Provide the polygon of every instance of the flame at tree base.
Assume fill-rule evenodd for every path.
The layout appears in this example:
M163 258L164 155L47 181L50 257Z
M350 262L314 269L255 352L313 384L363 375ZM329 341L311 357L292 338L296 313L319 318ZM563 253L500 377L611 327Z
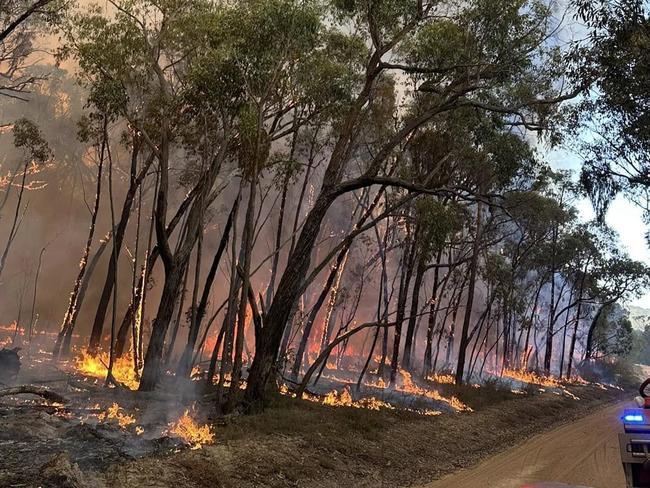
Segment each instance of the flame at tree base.
M108 372L109 356L104 353L93 356L84 350L75 360L75 367L78 372L84 375L103 380L105 380ZM113 365L112 372L113 377L116 381L132 390L136 390L139 385L139 380L137 375L133 368L133 362L128 358L116 358Z

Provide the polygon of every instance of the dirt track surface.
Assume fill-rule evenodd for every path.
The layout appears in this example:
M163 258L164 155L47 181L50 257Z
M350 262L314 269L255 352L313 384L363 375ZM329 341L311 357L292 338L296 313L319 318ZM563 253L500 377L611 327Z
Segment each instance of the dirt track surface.
M625 480L620 461L617 435L621 430L620 418L627 403L619 403L596 412L585 418L532 438L521 445L489 459L472 469L455 474L428 485L423 488L559 488L563 487L616 488L625 488Z

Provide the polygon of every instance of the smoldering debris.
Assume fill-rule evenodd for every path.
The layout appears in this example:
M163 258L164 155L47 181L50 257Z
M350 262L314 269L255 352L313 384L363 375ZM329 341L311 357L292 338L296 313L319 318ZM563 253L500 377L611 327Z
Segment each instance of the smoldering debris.
M182 449L197 447L200 443L191 437L193 427L202 435L203 443L208 437L204 434L212 429L198 421L202 411L199 405L193 410L191 404L163 391L143 393L120 388L105 388L91 379L41 363L35 368L30 361L17 377L21 385L1 390L9 393L0 396L0 486L91 488L101 487L101 475L109 466L144 457L159 455ZM182 421L185 429L181 432L189 437L184 438L176 427Z

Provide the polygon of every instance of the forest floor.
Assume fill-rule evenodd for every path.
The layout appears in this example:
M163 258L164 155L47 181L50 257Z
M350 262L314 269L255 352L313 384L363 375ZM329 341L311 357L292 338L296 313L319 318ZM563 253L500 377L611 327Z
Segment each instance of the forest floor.
M44 405L42 401L15 397L0 397L0 486L7 487L135 488L154 487L200 488L307 487L402 487L422 485L461 468L472 466L541 432L586 415L614 402L631 398L633 393L615 386L599 384L570 384L554 389L532 384L522 390L492 380L478 387L440 384L434 386L446 399L454 395L468 410L427 415L402 409L375 410L297 400L276 393L264 413L251 416L210 417L210 404L197 404L196 419L211 423L215 440L193 451L169 432L169 427L183 412L187 405L176 392L144 394L121 389L108 389L83 381L74 373L61 376L61 369L51 369L48 377L40 366L36 371L40 382L65 395L72 401L66 406ZM117 403L121 407L110 416L106 412ZM29 382L29 370L25 371L21 383ZM119 426L120 415L127 420Z
M199 450L152 458L145 458L117 466L104 478L111 488L124 487L257 487L407 487L426 483L459 469L471 466L536 434L591 413L595 410L623 398L630 398L630 393L614 388L587 385L568 388L575 397L547 392L524 396L498 391L467 394L464 399L475 411L430 417L407 412L375 411L345 407L331 407L279 397L272 407L260 415L239 418L216 429L217 443Z

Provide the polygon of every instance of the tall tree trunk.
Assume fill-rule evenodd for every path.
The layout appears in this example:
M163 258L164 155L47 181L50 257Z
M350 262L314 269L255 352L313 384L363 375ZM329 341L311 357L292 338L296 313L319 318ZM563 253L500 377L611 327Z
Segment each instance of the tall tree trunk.
M196 312L196 319L191 325L186 346L180 359L177 368L177 375L183 377L187 377L192 367L191 360L200 328L207 308L209 298L213 283L218 271L218 267L228 242L233 222L237 217L238 209L240 199L239 193L229 214L218 248L215 254L204 285L202 293Z
M551 291L549 317L546 338L546 345L544 359L544 372L547 376L550 374L553 348L555 313L555 285L556 263L556 252L558 233L557 223L553 230L552 239L551 277Z
M595 351L593 345L594 334L600 318L605 308L613 302L609 301L600 305L594 317L591 322L588 332L585 350L585 361L591 360L593 357Z
M22 201L26 184L26 179L30 162L28 159L24 165L20 188L11 227L4 250L0 258L0 274L1 276L5 266L7 257L15 238L21 221L20 216L20 208L22 204Z
M117 296L118 267L116 240L112 240L112 257L111 262L113 265L113 273L115 284L112 289L112 305L110 329L109 361L105 381L106 386L116 383L113 373L115 358L114 350L116 330ZM109 162L109 169L108 182L111 225L111 231L115 236L115 214L113 192L113 161L110 149L110 144L107 147L107 154ZM135 158L137 166L137 153Z
M405 338L403 362L403 367L409 371L411 368L411 358L414 344L416 324L418 319L420 290L426 269L426 264L423 256L419 256L413 287L409 321Z
M295 211L292 229L290 247L288 253L289 257L292 254L295 247L298 227L304 199L310 178L312 168L314 163L315 153L315 148L319 131L315 130L311 141L309 153L308 162ZM287 350L292 337L292 326L295 321L295 315L299 304L296 299L293 304L288 316L284 324L283 332L280 347L276 359L283 362L283 368L286 366L285 361ZM268 310L271 304L267 303L265 308Z
M528 368L528 362L530 355L529 347L530 343L530 335L531 329L535 328L536 324L535 318L537 314L537 308L541 291L544 285L544 281L545 280L541 279L535 295L535 297L532 308L529 321L527 328L524 349L524 356L521 362L520 367L526 369Z
M15 323L14 332L12 340L12 347L17 347L17 341L19 333L21 329L21 323L23 308L24 296L26 292L27 288L27 278L26 273L23 278L23 285L21 286L21 290L18 297L18 311L17 318Z
M475 289L481 238L482 231L481 227L482 211L482 204L480 201L477 206L476 227L476 233L473 248L470 266L469 283L468 293L465 312L461 334L458 355L458 359L455 378L455 383L460 386L463 382L464 376L466 351L468 344L468 334L472 313Z
M123 205L119 222L113 232L113 246L115 250L111 257L105 282L100 297L92 328L88 349L91 354L96 354L99 350L103 329L105 319L113 288L116 284L116 274L118 267L118 262L133 203L139 187L146 176L149 168L155 159L151 156L147 159L138 174L137 168L140 150L140 142L136 139L133 146L131 158L130 184Z
M270 306L275 288L275 282L276 280L282 244L282 238L286 208L287 197L292 174L291 169L286 169L283 181L277 229L276 230L275 251L273 257L271 268L271 274L267 288L265 304L265 309ZM295 130L293 134L289 156L289 160L293 161L298 141L299 131ZM296 211L296 216L299 215L300 207L300 203ZM297 117L297 107L294 112L294 117ZM297 221L293 224L297 227Z
M382 238L380 238L379 231L376 225L374 228L379 250L381 261L381 278L380 282L381 286L378 297L378 310L381 309L381 301L383 298L383 305L384 317L387 323L389 304L390 300L388 290L387 254L389 225L389 220L386 224L386 229ZM384 328L382 332L382 343L380 360L377 373L380 378L384 379L385 368L388 351L388 329Z
M80 288L86 272L90 250L92 245L101 198L101 186L105 147L106 142L103 138L100 151L96 185L95 200L91 216L91 220L89 232L79 266L79 270L69 299L69 303L53 349L53 358L58 359L62 353L67 356L69 353L69 347L61 349L65 337L69 329L73 329L75 325L80 305L78 302ZM102 254L98 251L95 256L97 257Z
M163 328L165 333L172 317L175 306L175 300L178 290L182 284L183 278L185 271L185 265L180 264L171 268L167 274L157 314L154 320L153 327L161 327L160 331L162 332ZM160 333L158 334L152 334L147 350L144 362L145 367L143 371L140 383L140 391L150 391L154 389L159 380L162 364L162 357L165 334Z
M189 265L185 271L182 288L179 297L177 297L178 305L176 316L173 326L170 340L167 346L166 354L164 354L165 366L168 367L170 363L182 319L185 302L185 298L187 294L187 287L189 272Z
M237 322L237 331L235 343L235 351L231 384L226 407L226 412L232 411L236 403L239 396L239 385L242 374L243 360L242 356L246 339L246 318L247 312L249 291L251 286L250 279L250 272L251 266L255 223L256 201L257 195L256 193L258 173L257 172L258 163L256 160L250 184L249 198L245 220L242 239L242 281Z
M562 331L562 343L560 361L558 378L562 379L564 371L564 367L566 348L567 331L570 319L570 309L567 309L565 313L565 320L564 325ZM569 299L569 303L572 303L573 298L575 289L573 286L570 291Z
M35 316L35 312L37 297L38 285L42 263L42 259L44 254L47 247L47 243L41 250L39 254L36 271L34 283L34 288L32 300L31 310L31 314L28 331L28 357L31 355L32 339L35 326L35 317L37 321L37 316Z
M224 331L223 348L219 372L219 377L217 387L217 404L221 406L223 397L223 390L226 374L230 372L232 361L232 357L234 334L234 329L237 305L237 295L240 285L240 276L237 270L237 219L233 220L233 228L231 246L231 258L230 281L227 307L223 322L222 329ZM210 378L211 374L207 376Z
M583 271L578 292L578 299L574 330L572 336L569 352L569 355L567 369L567 378L571 378L573 362L573 356L575 351L575 347L577 339L577 334L581 318L582 304L584 289L588 267L591 260L591 256L589 256L586 261Z
M405 316L405 312L410 284L413 273L413 264L415 257L417 241L417 235L414 235L412 242L407 243L403 260L402 271L400 281L397 306L391 365L390 384L394 385L396 381L399 367L399 356L402 331L402 326Z

